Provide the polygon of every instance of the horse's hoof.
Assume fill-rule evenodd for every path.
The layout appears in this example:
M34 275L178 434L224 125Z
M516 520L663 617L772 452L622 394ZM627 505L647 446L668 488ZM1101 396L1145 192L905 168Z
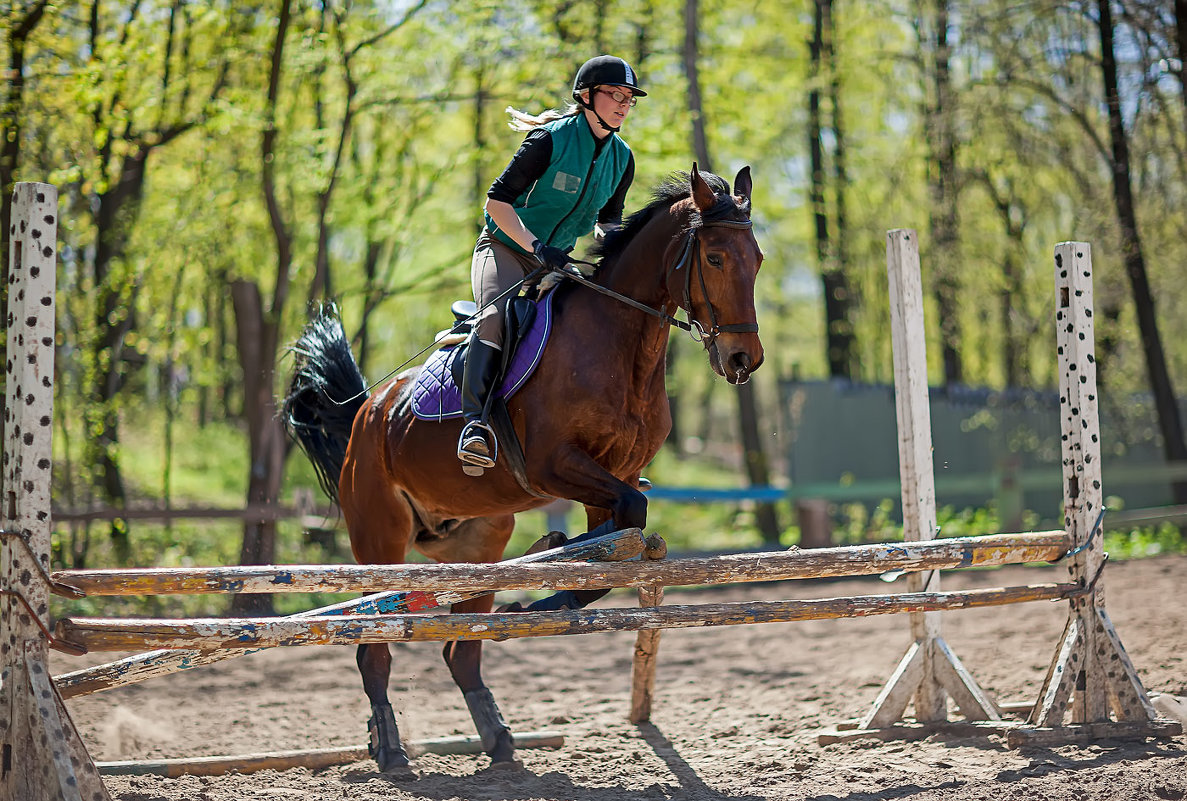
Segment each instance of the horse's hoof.
M499 769L522 769L522 762L518 759L513 737L510 730L504 728L498 735L493 744L486 752L491 760L491 767Z
M564 532L558 531L551 531L542 536L525 551L524 555L530 555L557 548L564 546L568 541L568 537Z
M397 751L385 751L373 757L380 772L389 777L400 777L405 778L416 777L407 755L402 749Z
M490 763L488 770L493 771L512 773L515 772L521 772L525 770L525 766L521 760L517 758L505 760Z
M380 771L386 778L398 781L414 781L418 779L418 775L410 765L407 764L391 766Z

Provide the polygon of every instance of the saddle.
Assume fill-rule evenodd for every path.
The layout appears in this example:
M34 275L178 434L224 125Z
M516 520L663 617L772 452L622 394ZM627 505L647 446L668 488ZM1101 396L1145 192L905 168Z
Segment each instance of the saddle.
M521 488L530 495L551 499L534 488L527 476L525 455L506 406L506 400L528 380L541 358L551 329L551 306L553 293L549 292L537 302L522 296L509 300L504 317L505 331L503 357L494 390L489 400L490 424L503 448L505 463ZM431 356L414 381L412 411L419 419L441 421L462 415L460 389L468 347L465 343L439 350ZM450 307L458 323L450 333L469 340L469 322L477 312L473 301L457 301Z
M450 307L459 324L437 340L444 346L430 356L414 381L412 389L412 411L417 418L437 422L462 417L460 387L470 327L467 321L476 313L473 301L457 301ZM539 363L551 331L552 314L551 307L553 293L548 293L536 302L523 297L512 298L508 304L504 322L506 330L500 376L495 382L494 398L509 398L524 385Z
M504 338L503 357L496 383L507 380L508 370L514 362L514 357L519 348L532 332L532 326L537 316L537 304L526 297L518 296L509 299L504 316ZM471 321L476 313L477 307L475 301L457 300L451 306L451 311L458 323L452 330L466 335L467 339L471 330ZM464 361L468 348L465 343L456 348L450 363L451 376L457 387L461 385L464 367Z

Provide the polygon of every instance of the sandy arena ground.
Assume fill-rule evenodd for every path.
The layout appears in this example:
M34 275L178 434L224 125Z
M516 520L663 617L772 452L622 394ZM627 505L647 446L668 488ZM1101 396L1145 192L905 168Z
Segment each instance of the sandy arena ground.
M429 801L619 800L623 799L877 801L1006 801L1170 800L1187 798L1187 738L1140 742L1103 741L1091 746L1009 750L1002 738L935 735L921 742L854 741L820 747L817 730L863 715L910 643L905 615L874 618L667 631L662 635L654 719L641 727L626 723L634 634L604 634L486 644L485 676L513 730L560 730L567 740L560 750L521 750L524 771L488 770L486 756L421 756L416 760L417 780L389 781L368 761L313 772L303 769L217 777L107 777L113 800L244 801L251 799ZM161 758L354 745L364 742L369 709L354 666L354 648L312 647L273 650L67 703L96 760ZM1105 573L1109 612L1147 688L1166 710L1187 710L1187 655L1187 606L1183 594L1187 557L1177 556L1110 564ZM945 614L943 635L984 689L1005 701L1034 701L1062 630L1067 603L1039 603ZM405 740L474 733L469 716L434 643L397 644L390 690ZM752 585L715 591L669 592L667 603L824 597L882 592L886 585L870 580ZM1066 580L1064 568L1017 568L944 575L945 588L984 587ZM634 594L613 593L599 606L633 606ZM82 661L56 656L55 673L80 667Z

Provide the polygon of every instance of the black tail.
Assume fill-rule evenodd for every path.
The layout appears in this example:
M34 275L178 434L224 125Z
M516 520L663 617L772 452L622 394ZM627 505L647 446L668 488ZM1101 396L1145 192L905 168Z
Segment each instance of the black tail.
M323 489L332 500L338 501L338 483L355 415L368 397L366 383L355 360L335 306L329 303L319 310L290 349L295 356L295 369L287 396L283 400L281 414L286 430L311 460Z

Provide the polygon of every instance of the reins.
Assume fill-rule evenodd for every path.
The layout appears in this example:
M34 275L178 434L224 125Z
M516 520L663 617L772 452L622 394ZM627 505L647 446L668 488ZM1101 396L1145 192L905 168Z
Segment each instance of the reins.
M751 220L733 220L715 219L703 221L689 230L681 250L681 255L668 274L681 270L691 262L696 269L701 290L709 311L710 325L708 329L693 316L691 297L691 266L687 271L684 284L684 301L690 322L682 321L666 313L593 282L577 271L557 269L551 271L557 274L639 310L659 318L669 325L690 333L693 340L702 343L708 348L720 333L758 333L758 323L718 324L713 304L709 298L700 257L700 242L697 234L702 228L715 227L750 229L753 224ZM335 405L344 405L370 393L376 387L437 346L435 341L427 346L379 379L366 386L363 390L350 398L340 401L330 398ZM541 267L514 284L498 296L480 308L479 312L508 296L519 292L522 286L531 283L545 268ZM473 318L457 322L448 333L454 333L478 317L477 312ZM570 259L570 263L596 267L595 263L578 259Z
M552 270L557 274L658 318L670 325L690 333L694 341L705 343L706 348L722 333L757 333L759 329L758 323L734 323L722 325L718 324L715 310L709 296L700 255L701 244L697 234L702 228L723 227L738 229L751 229L753 224L751 220L710 220L690 229L681 249L681 254L668 274L689 267L685 274L684 291L684 303L689 322L682 321L668 314L594 282L578 272L561 269ZM692 267L695 267L702 294L709 312L710 324L708 329L694 317L691 296ZM595 263L577 259L570 259L571 263L597 267Z

